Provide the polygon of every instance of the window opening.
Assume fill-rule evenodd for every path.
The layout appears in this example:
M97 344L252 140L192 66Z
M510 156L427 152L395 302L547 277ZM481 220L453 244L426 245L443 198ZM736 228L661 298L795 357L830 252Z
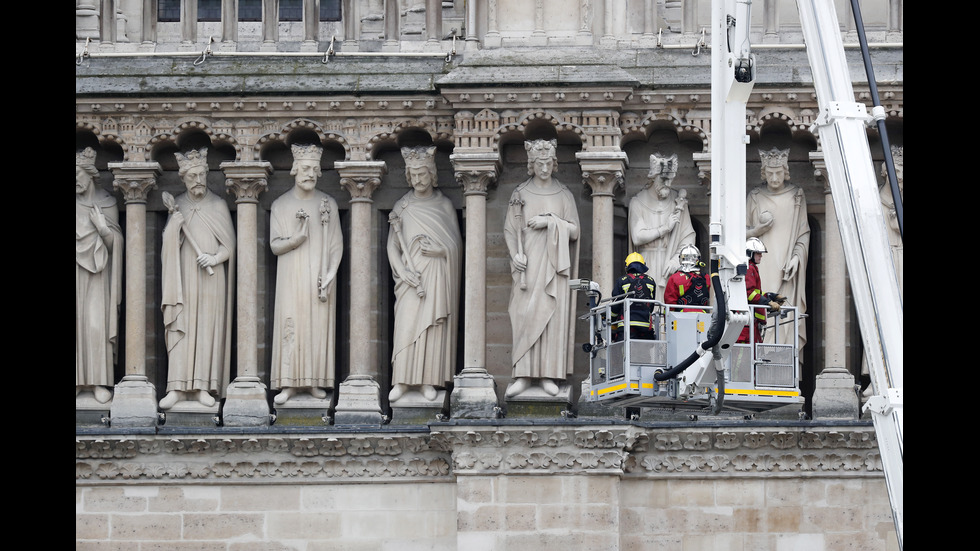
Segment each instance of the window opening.
M262 22L262 0L239 0L239 6L238 21L251 21Z
M158 13L157 18L158 22L180 22L180 8L181 0L159 0L158 7Z
M302 21L302 0L280 0L279 9L279 21Z
M321 0L320 5L320 13L319 17L320 21L342 21L342 15L341 0Z
M198 22L221 22L221 0L198 0Z

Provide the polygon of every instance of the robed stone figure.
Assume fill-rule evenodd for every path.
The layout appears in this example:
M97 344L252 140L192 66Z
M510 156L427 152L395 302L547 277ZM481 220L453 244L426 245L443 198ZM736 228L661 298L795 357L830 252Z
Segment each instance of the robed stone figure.
M410 389L417 389L428 401L437 398L437 389L445 387L455 373L462 252L462 241L455 210L450 199L437 189L437 174L434 156L436 147L401 148L406 165L406 177L413 190L404 195L395 205L389 216L390 228L388 236L387 251L395 284L394 330L392 359L392 388L388 399L394 404Z
M765 244L768 251L758 268L763 289L787 297L786 306L796 306L799 319L799 349L804 346L806 338L805 318L801 318L806 312L805 278L810 240L810 230L807 217L806 199L803 189L790 183L790 175L788 161L789 149L781 150L774 148L768 151L760 150L761 166L761 175L765 183L750 190L748 194L746 210L747 222L746 237L759 237ZM767 331L763 338L764 342L773 342L774 331ZM781 332L780 340L787 333Z
M294 186L274 201L271 208L270 245L273 253L278 256L270 387L281 390L274 399L276 404L282 405L299 393L307 393L318 399L327 398L326 390L335 387L335 352L337 295L336 276L343 254L343 239L336 200L315 187L321 174L322 147L312 144L291 146L294 161L290 173L294 178Z
M525 142L530 178L517 186L511 197L504 224L504 234L511 261L513 282L509 307L513 341L512 348L513 381L506 391L506 397L517 397L533 385L538 385L549 395L556 396L559 391L558 383L568 378L573 370L572 356L575 306L569 280L577 277L580 223L572 192L551 176L557 167L556 140L535 140Z
M657 283L656 299L663 302L667 279L680 268L678 256L682 248L688 245L694 246L696 236L692 222L685 190L676 190L671 187L677 172L678 159L676 154L668 156L658 153L650 155L650 166L647 185L630 200L628 212L628 224L631 250L640 253L649 269L648 275Z
M112 396L111 388L114 384L113 372L118 342L119 309L122 297L122 271L125 248L116 199L94 182L99 173L95 166L96 152L90 147L76 153L76 396L83 391L92 391L98 403L108 403Z
M229 382L234 289L236 239L230 211L226 201L207 188L208 165L206 148L175 154L179 168L178 172L187 190L175 198L165 193L164 201L171 213L163 232L162 254L162 307L168 356L167 393L160 403L161 409L168 410L181 401L195 401L210 408L223 394Z

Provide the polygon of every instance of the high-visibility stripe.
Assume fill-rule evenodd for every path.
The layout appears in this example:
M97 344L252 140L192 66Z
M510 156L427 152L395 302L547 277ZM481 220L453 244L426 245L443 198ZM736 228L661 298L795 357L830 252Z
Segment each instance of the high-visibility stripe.
M682 283L681 285L679 285L680 296L683 296L684 294L684 287Z
M773 396L792 397L801 395L799 391L788 391L768 390L764 389L760 390L750 389L737 389L725 388L725 395L737 394L763 396ZM715 389L716 393L718 390L716 387Z
M758 290L754 290L749 294L748 299L750 300L754 299L756 297L760 294L761 294L761 291Z
M623 382L623 384L605 388L603 389L599 389L597 393L600 395L608 393L613 392L627 388L627 384Z

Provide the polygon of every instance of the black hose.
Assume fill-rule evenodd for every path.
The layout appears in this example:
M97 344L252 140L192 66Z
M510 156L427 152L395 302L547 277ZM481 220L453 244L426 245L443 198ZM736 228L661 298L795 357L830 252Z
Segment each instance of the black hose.
M899 189L887 133L884 120L878 120L877 125L881 140L888 179L896 211L900 235L904 236L903 207L901 193ZM868 81L874 106L881 106L880 102L866 36L860 10L859 0L851 0L851 4Z
M718 262L715 258L710 261L712 274L711 278L716 298L716 308L713 315L713 322L705 340L699 347L707 352L719 342L724 332L727 307L725 296L721 286L720 277L718 273ZM658 381L666 380L677 376L698 360L701 355L696 351L675 366L665 371L654 374L654 379Z

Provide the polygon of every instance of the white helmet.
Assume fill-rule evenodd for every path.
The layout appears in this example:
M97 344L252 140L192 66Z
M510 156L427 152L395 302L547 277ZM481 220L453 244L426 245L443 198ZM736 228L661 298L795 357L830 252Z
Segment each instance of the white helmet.
M698 271L700 259L700 253L697 247L688 243L682 247L678 256L681 271L688 272Z
M768 252L764 244L759 238L755 237L750 237L746 242L746 255L750 260L756 252L762 253L766 253Z

